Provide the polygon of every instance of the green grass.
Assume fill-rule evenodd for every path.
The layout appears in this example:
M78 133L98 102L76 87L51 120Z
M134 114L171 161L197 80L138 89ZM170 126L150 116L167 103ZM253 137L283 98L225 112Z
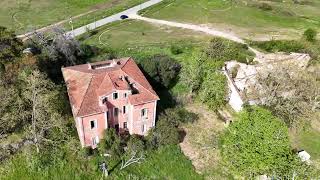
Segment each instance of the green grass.
M309 129L304 131L299 134L298 139L299 148L302 149L306 150L311 156L311 160L314 159L320 159L320 133L315 130L311 128Z
M48 157L49 162L45 161L46 157L33 154L32 156L27 153L21 154L17 154L12 160L0 165L0 173L1 179L79 179L100 179L102 175L101 171L98 168L98 162L102 161L101 157L98 156L85 159L80 158L71 153L67 151L63 156L55 155ZM150 151L146 153L146 157L140 164L138 163L133 164L122 170L121 171L119 162L109 162L107 158L105 161L108 162L109 179L178 179L193 180L203 179L203 177L195 172L190 160L185 157L180 150L179 146L174 145L160 148L159 150Z
M140 164L135 164L125 169L125 171L116 171L111 174L111 177L114 177L116 179L128 179L128 177L142 179L172 179L197 180L203 179L203 177L195 172L190 160L185 157L178 146L169 146L160 148L158 151L151 151L145 161Z
M146 1L147 0L66 0L2 0L0 3L0 24L7 27L17 31L17 33L22 33L32 29L37 28L43 27L69 18L95 9L99 9L99 10L76 19L74 19L74 26L77 27L89 23L94 22L95 18L97 20L115 13ZM68 29L70 29L68 22L65 26Z
M102 28L98 29L98 33L90 37L86 37L87 35L80 37L86 44L94 45L101 48L105 47L122 48L126 47L127 48L146 47L146 48L151 46L160 48L167 45L170 45L179 41L186 41L194 44L205 42L211 38L205 34L183 29L164 26L158 26L150 24L145 22L133 20L128 20L126 21L118 22L105 26Z
M311 5L303 5L295 4L291 1L282 2L268 1L272 8L272 11L267 11L257 8L259 2L248 0L243 1L235 0L231 5L231 1L225 0L208 1L206 0L165 0L165 2L142 11L141 13L148 17L199 24L211 24L216 28L226 31L230 29L234 32L244 37L264 36L269 35L283 35L290 36L299 34L304 30L310 27L315 28L319 30L320 20L320 1L310 0Z

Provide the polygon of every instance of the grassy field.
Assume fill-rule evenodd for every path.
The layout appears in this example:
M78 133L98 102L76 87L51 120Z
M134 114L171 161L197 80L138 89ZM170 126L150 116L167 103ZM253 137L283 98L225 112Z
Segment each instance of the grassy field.
M200 0L196 1L192 0L165 0L164 3L154 6L141 12L143 15L154 18L161 19L199 24L204 24L225 31L231 31L245 38L258 39L281 38L296 38L296 35L300 34L307 28L311 27L320 30L320 1L315 0L305 1L300 1L300 3L293 3L293 1L253 1L249 0L241 1L237 0L233 1L225 0L218 0L214 1Z
M178 41L186 41L192 43L206 42L210 37L210 36L201 33L193 32L195 31L181 29L164 26L158 26L150 24L145 22L133 20L129 20L127 21L117 22L103 27L99 29L97 34L87 38L83 36L84 42L91 45L94 45L101 48L103 47L124 48L146 47L157 46L169 45Z
M92 22L96 19L99 19L141 3L147 0L2 0L0 3L0 24L3 26L14 29L18 33L22 33L32 29L37 28L43 27L69 18L89 11L93 11L92 12L81 17L73 20L75 28L88 23ZM68 30L70 28L67 22L65 26Z

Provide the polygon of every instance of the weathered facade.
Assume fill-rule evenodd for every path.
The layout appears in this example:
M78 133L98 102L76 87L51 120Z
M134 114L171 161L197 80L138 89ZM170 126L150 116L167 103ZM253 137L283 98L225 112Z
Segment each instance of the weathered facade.
M80 65L62 68L63 76L67 86L70 102L80 141L83 147L88 146L95 148L99 141L103 136L104 130L108 128L115 128L117 132L122 132L127 131L131 134L145 135L149 129L155 126L156 108L159 98L132 58L124 58L105 61L96 63Z

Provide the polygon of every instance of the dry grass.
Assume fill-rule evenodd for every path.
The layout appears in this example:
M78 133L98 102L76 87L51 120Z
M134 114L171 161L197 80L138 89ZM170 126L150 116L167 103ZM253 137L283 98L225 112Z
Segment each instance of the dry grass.
M206 174L213 169L215 169L219 165L220 155L219 151L218 146L217 134L223 130L225 126L223 121L219 119L217 115L213 112L209 110L201 104L188 104L186 108L190 111L195 113L199 115L199 119L193 123L185 124L183 127L186 133L186 135L182 143L180 143L181 148L185 155L191 160L193 165L198 173L202 174Z

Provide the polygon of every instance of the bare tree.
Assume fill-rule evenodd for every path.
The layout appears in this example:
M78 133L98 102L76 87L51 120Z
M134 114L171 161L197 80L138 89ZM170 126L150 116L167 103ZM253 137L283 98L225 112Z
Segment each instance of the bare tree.
M320 83L315 76L306 70L291 66L280 66L280 65L262 73L258 74L257 78L259 83L257 86L256 96L260 97L261 103L269 107L273 112L284 120L288 125L293 126L297 125L299 123L299 119L303 118L307 118L314 112L320 109Z
M55 128L61 131L63 130L62 119L59 113L56 111L54 103L58 92L54 88L54 84L45 78L46 77L37 70L35 70L30 74L26 73L22 73L22 79L26 82L25 87L24 96L31 108L31 124L30 129L34 143L36 147L38 153L40 148L41 143L51 141L49 142L54 142L46 138L46 133L51 129Z
M141 161L145 159L144 158L142 152L139 157L136 157L136 153L133 153L130 159L126 161L126 160L123 159L122 162L120 170L122 170L127 167L131 165L132 164L136 163L140 163L143 162Z

